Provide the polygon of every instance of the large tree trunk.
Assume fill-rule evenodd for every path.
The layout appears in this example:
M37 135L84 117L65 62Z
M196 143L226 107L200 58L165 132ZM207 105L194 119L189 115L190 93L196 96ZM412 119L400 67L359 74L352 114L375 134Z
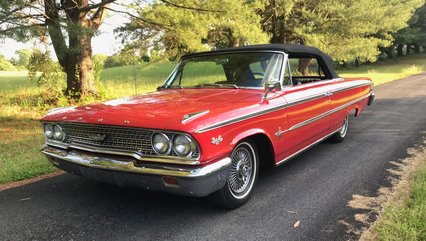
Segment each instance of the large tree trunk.
M312 60L311 58L300 58L298 64L298 72L302 74L301 75L307 76L308 74L308 68Z
M60 5L54 0L44 0L45 8L47 29L51 38L53 46L59 62L66 73L67 77L67 86L65 94L75 99L80 99L90 95L97 95L96 89L92 59L92 51L91 40L94 34L98 29L105 15L105 10L109 3L115 0L105 0L97 4L90 4L88 0L60 1ZM65 38L62 32L61 20L59 12L62 8L66 13L66 21L62 21L67 23L66 29L68 36L68 46L66 45Z
M403 50L404 45L402 44L398 44L397 47L397 56L400 57L404 55Z
M414 48L415 53L421 53L421 46L417 44L416 45L415 43Z
M233 38L231 43L231 47L239 47L240 45L240 38Z
M67 88L65 94L72 97L79 98L91 95L96 95L96 90L93 65L92 61L92 57L91 36L85 35L74 37L70 37L70 44L69 48L76 54L71 54L67 56L67 61L64 67L67 75Z

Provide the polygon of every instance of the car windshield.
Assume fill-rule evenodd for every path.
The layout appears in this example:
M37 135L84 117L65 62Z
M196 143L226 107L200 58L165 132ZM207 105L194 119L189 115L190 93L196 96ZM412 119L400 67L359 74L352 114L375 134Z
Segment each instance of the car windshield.
M188 58L182 60L172 73L162 88L238 88L263 87L265 82L279 81L281 73L281 69L283 64L283 54L270 52L255 52L233 53L212 54L204 56Z

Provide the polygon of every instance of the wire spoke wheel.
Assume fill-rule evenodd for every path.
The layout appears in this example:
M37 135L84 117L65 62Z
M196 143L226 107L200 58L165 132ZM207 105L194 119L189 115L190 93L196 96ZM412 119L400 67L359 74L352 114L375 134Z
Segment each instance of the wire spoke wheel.
M253 148L247 143L242 143L232 152L231 157L232 161L231 166L229 170L228 183L229 188L232 194L236 198L241 198L245 197L247 193L252 189L255 172L255 156Z
M210 196L210 200L211 202L224 208L232 209L240 206L247 202L251 197L258 174L258 156L256 146L252 140L249 139L238 143L229 156L231 162L228 168L226 183L222 188Z

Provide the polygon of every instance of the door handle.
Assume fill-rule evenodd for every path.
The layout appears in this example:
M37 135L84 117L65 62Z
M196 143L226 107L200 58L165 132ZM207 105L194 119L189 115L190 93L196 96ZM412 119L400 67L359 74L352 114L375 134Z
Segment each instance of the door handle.
M331 92L326 92L324 95L327 97L329 97L333 95L333 93Z

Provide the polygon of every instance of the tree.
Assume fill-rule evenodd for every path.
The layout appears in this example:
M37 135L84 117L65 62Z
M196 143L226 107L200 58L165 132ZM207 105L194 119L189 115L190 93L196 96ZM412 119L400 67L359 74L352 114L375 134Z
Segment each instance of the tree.
M173 1L153 1L147 4L140 0L131 7L137 13L131 16L131 22L124 27L120 29L121 34L134 42L133 46L143 51L152 48L167 57L174 56L178 56L184 53L207 50L214 48L238 46L247 44L264 43L268 42L268 35L264 33L260 27L260 16L255 12L264 6L261 1L228 0L218 1L191 0Z
M102 23L105 17L108 5L116 0L99 0L101 1L77 0L70 1L64 0L20 0L16 1L0 0L0 37L9 37L23 41L35 36L46 42L46 37L49 36L57 57L59 63L67 75L67 82L66 95L76 98L80 98L89 95L96 94L95 83L93 74L92 51L91 40Z
M395 39L395 44L397 47L397 56L403 56L403 50L404 46L407 46L407 52L409 52L411 46L413 46L415 52L420 52L420 46L426 47L426 3L424 5L417 9L415 13L408 22L408 27L404 28L393 35Z
M299 43L318 47L330 54L333 58L341 63L375 61L380 52L379 48L389 46L393 40L391 34L405 27L414 10L422 4L425 0L348 0L344 1L338 0L270 0L266 8L261 12L263 28L272 35L271 42L278 43Z
M16 70L16 69L13 64L8 61L1 53L0 55L0 71L12 71Z
M31 50L27 49L19 49L21 50L16 50L15 53L19 57L16 59L12 58L11 61L11 63L19 69L25 69L27 66L29 62L29 60L31 56Z

